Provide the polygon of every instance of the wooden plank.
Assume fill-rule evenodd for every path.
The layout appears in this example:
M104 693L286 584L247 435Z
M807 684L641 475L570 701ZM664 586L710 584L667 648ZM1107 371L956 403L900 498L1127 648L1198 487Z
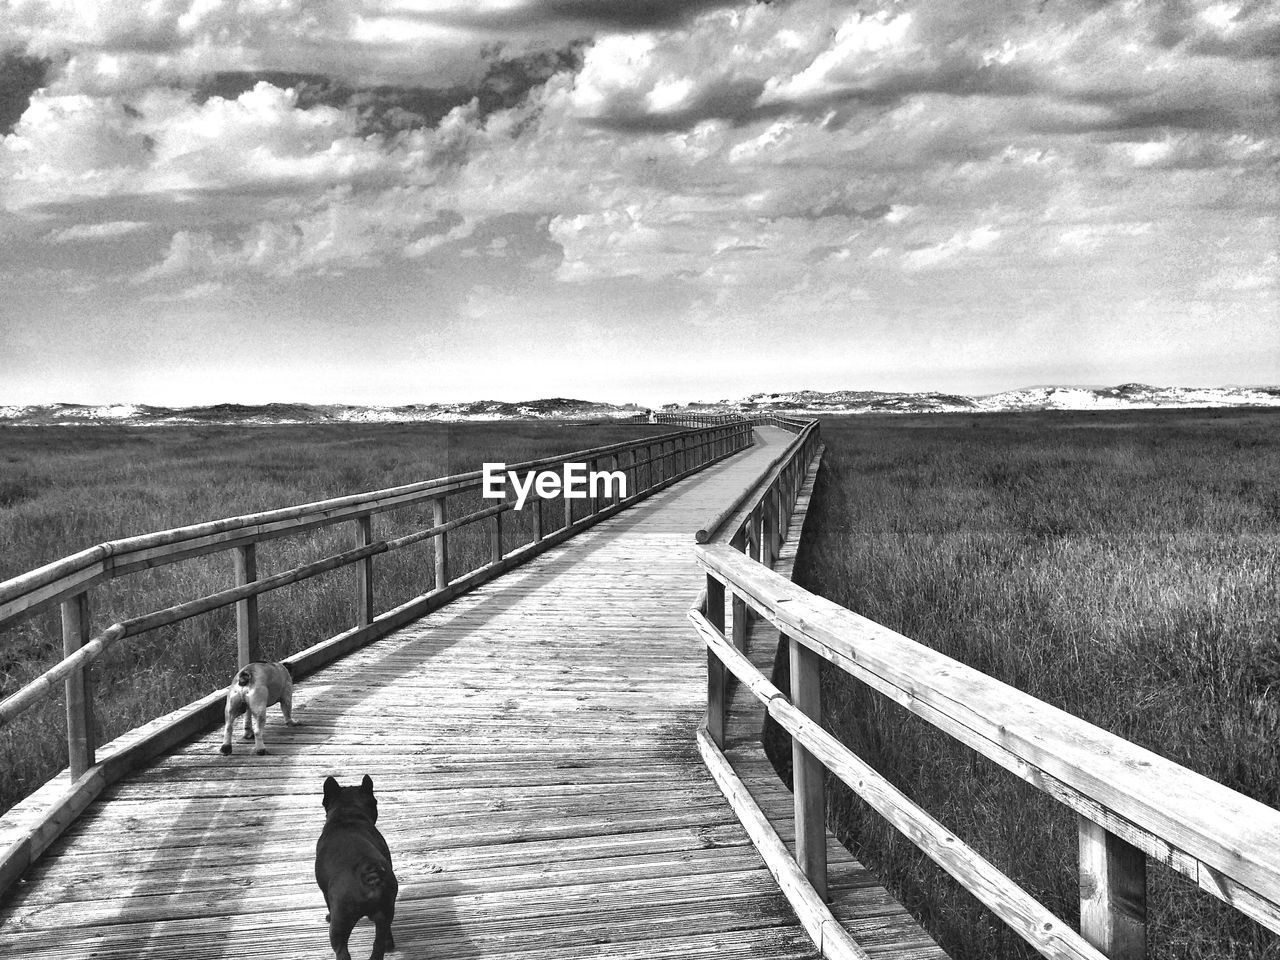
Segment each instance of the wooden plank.
M705 762L772 872L798 914L801 922L823 956L832 960L867 960L868 954L832 916L825 903L825 892L820 895L802 871L740 780L711 737L700 732L699 743Z

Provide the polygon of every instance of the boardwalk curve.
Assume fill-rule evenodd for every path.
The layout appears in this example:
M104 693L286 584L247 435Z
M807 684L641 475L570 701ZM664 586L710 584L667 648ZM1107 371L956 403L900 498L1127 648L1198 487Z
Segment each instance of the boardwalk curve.
M77 958L318 957L327 955L323 904L311 874L314 841L321 827L320 784L329 773L346 782L371 774L401 883L394 956L406 958L814 957L816 952L700 759L693 735L706 706L705 656L684 615L703 578L690 550L692 530L758 475L784 444L784 432L765 427L751 450L683 481L305 680L294 695L301 726L286 730L272 714L270 756L220 756L216 729L114 786L32 867L0 912L0 956ZM833 885L868 904L872 956L938 956L904 912L862 874L833 875ZM352 942L353 956L367 955L372 929L362 924ZM897 929L921 949L903 949Z

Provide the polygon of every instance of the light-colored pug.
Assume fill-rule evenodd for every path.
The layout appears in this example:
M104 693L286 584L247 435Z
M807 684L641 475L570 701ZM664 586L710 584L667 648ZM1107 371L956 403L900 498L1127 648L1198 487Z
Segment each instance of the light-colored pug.
M240 714L245 713L244 740L255 740L255 754L262 755L267 752L264 737L266 709L279 702L284 719L289 726L297 726L301 723L292 719L292 677L288 667L280 662L251 662L237 673L227 691L225 714L226 722L221 752L229 755L232 751L232 733L235 720Z

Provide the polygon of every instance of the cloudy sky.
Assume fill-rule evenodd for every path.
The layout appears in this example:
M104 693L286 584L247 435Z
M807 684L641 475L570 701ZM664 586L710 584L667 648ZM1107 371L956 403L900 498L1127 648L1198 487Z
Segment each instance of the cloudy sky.
M390 403L557 395L653 403L807 387L987 392L1042 383L1260 384L1280 382L1280 5L1268 0L883 0L879 2L650 0L0 0L0 403L136 401L169 404L290 400Z

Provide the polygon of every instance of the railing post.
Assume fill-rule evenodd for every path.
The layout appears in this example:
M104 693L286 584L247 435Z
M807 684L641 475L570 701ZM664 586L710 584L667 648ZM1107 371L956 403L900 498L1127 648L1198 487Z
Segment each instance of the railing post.
M562 496L564 508L564 528L570 527L573 521L573 505L574 501L570 499L567 495L563 495L568 491L562 491Z
M772 554L775 559L780 555L785 541L786 518L788 511L783 499L781 487L775 485L771 494L771 498L773 502L774 518L774 533L775 537Z
M619 453L610 454L608 465L608 470L611 475L611 483L613 482L612 475L620 472L620 467L621 461ZM621 501L622 497L622 484L618 484L613 487L613 494L611 501L615 505Z
M708 684L708 732L717 746L724 748L727 705L727 674L724 665L712 650L707 650ZM725 624L725 586L709 573L706 578L706 618L723 637Z
M371 623L374 617L373 574L373 556L362 559L355 565L357 592L357 626L365 626ZM372 514L356 517L357 547L367 546L373 542L372 531Z
M501 561L503 555L502 542L502 520L503 514L501 512L493 514L493 527L491 531L491 562L495 564Z
M775 536L775 520L770 496L762 498L761 507L760 562L770 569L776 556L774 552Z
M1078 815L1079 847L1080 933L1092 945L1112 960L1142 960L1146 954L1146 858L1144 853L1086 817Z
M449 585L448 545L448 532L443 532L433 536L434 566L434 586L437 591ZM433 514L433 526L440 526L446 522L447 512L445 498L441 496L431 501Z
M535 494L531 500L533 512L532 519L532 531L534 544L540 541L543 537L543 499Z
M747 535L747 555L756 562L761 562L761 532L763 520L763 511L758 505L752 512L747 521L746 527Z
M93 710L90 665L86 665L65 679L67 733L70 777L73 782L95 763L95 724ZM62 602L61 609L64 657L72 655L88 641L90 634L88 595L86 590Z
M238 661L240 668L260 659L258 596L252 596L236 602L236 610ZM245 585L257 580L256 543L249 543L235 548L233 552L236 586Z
M812 755L793 736L792 740L793 782L796 843L796 861L820 896L827 900L827 875L824 770L822 763ZM789 637L791 692L792 704L817 724L821 724L820 656Z

